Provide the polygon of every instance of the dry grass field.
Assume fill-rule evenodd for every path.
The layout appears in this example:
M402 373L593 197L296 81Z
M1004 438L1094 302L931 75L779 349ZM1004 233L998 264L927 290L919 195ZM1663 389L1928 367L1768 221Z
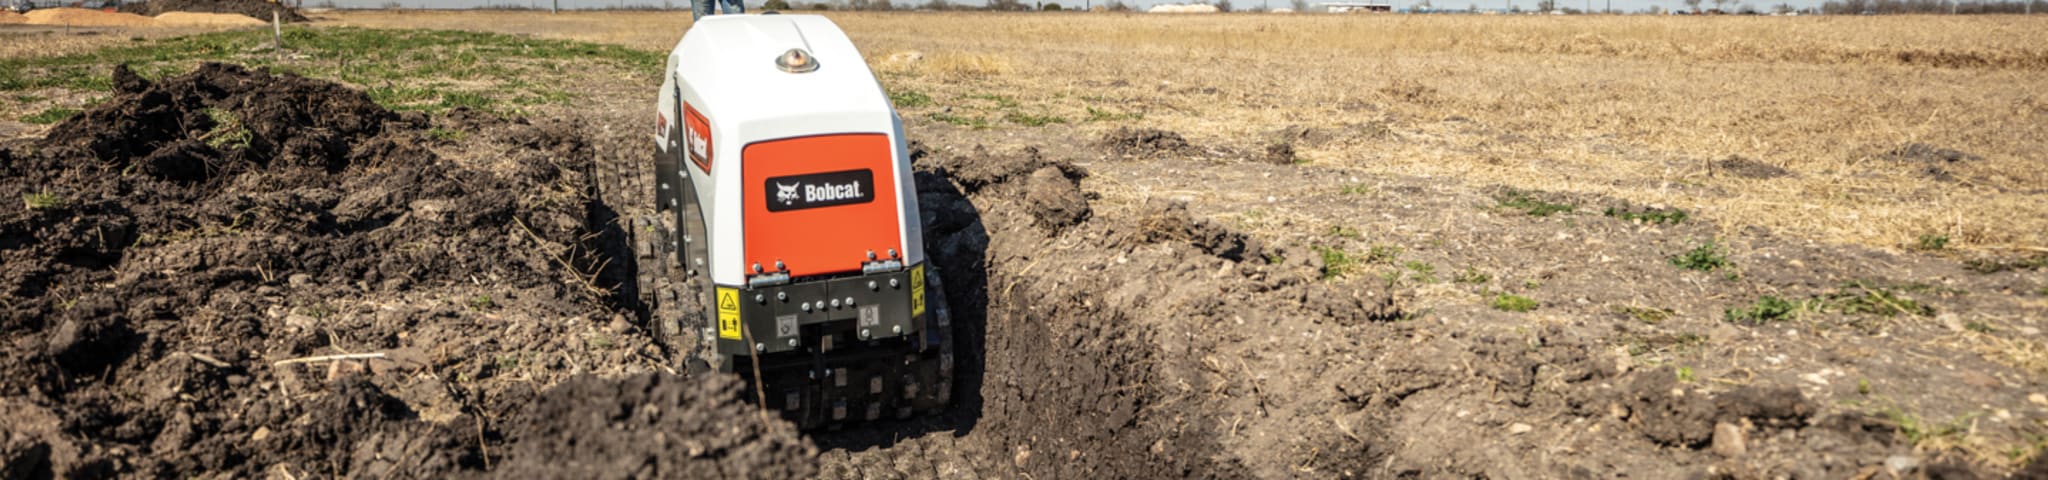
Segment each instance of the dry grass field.
M2048 248L2048 108L2048 19L2015 17L1758 18L1221 15L831 14L855 38L892 91L923 93L934 108L968 109L949 118L1000 126L1038 117L1074 123L1117 115L1142 115L1145 123L1197 138L1261 148L1271 132L1288 127L1366 126L1334 143L1297 152L1305 161L1364 172L1454 178L1466 183L1597 194L1686 209L1723 219L1726 227L1760 226L1819 241L1901 248L1928 236L1946 236L1950 247L2006 255ZM389 28L481 29L666 50L689 24L687 13L593 13L552 16L523 13L349 12L332 14L337 24ZM1938 167L1951 172L1948 182L1931 180L1919 155L1896 155L1916 143L1982 157ZM1788 176L1764 179L1714 174L1712 163L1734 155L1786 169ZM931 108L910 106L905 117L929 116ZM1005 98L999 107L977 98Z
M630 220L653 212L645 181L659 58L691 25L686 12L327 11L285 31L286 52L271 50L268 30L196 34L144 28L72 33L0 27L0 172L0 372L0 459L64 475L438 478L483 473L514 477L705 476L856 478L1594 478L2040 478L2048 475L2048 91L2048 17L1654 17L828 13L859 45L906 123L930 254L964 339L954 409L931 417L815 432L748 418L726 380L673 377L680 360L648 331ZM385 354L396 360L305 365L313 359Z

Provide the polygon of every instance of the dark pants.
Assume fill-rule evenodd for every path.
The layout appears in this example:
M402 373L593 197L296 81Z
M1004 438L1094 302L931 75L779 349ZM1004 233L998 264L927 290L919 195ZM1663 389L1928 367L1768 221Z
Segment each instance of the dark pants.
M700 19L704 16L718 14L714 10L719 4L723 3L725 14L740 14L745 13L745 8L742 0L692 0L693 16L693 20Z

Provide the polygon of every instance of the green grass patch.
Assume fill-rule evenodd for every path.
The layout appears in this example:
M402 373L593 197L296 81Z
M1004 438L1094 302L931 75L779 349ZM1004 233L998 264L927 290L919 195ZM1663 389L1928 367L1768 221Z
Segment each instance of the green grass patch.
M988 121L979 117L961 116L954 115L947 113L934 113L929 116L933 120L955 125L967 127L978 130L989 128L990 125Z
M1843 291L1823 296L1818 299L1823 308L1835 310L1845 314L1872 314L1890 317L1902 314L1917 316L1931 316L1935 313L1933 308L1911 299L1898 296L1890 289L1871 285L1860 282L1853 282L1843 286Z
M1750 306L1731 308L1724 311L1724 320L1728 322L1760 326L1766 324L1796 319L1801 313L1809 308L1804 302L1796 302L1785 300L1774 296L1766 295L1761 297Z
M1638 211L1621 209L1610 207L1605 210L1604 215L1626 221L1650 224L1678 224L1688 219L1688 215L1685 211L1678 209L1646 209Z
M1574 211L1576 207L1574 205L1548 202L1537 198L1530 192L1516 191L1511 190L1495 198L1500 207L1523 212L1530 216L1545 217L1559 213L1568 213Z
M1373 193L1375 190L1373 186L1362 183L1348 183L1341 186L1339 192L1344 195L1365 195Z
M430 129L428 133L431 138L443 141L459 141L466 138L466 132L460 130L435 127Z
M1534 310L1538 307L1538 303L1530 298L1516 295L1503 293L1496 296L1491 302L1492 308L1503 311L1514 312L1526 312Z
M65 199L53 193L44 191L33 193L26 193L21 196L26 208L30 210L39 210L60 208L66 205Z
M202 112L214 123L214 127L199 138L204 142L217 149L239 150L249 147L254 135L242 122L238 116L232 112L224 109L209 107Z
M25 123L40 125L48 125L61 122L81 112L76 109L60 107L50 107L39 112L21 117L21 121Z
M1004 116L1004 120L1015 124L1032 127L1038 127L1051 124L1063 124L1068 123L1066 119L1057 116L1047 115L1036 115L1026 114L1019 112L1010 112Z
M1484 284L1492 279L1490 275L1480 271L1474 267L1470 267L1454 276L1454 282L1469 284Z
M1144 116L1141 112L1115 112L1108 110L1104 110L1091 107L1085 107L1089 115L1087 122L1101 122L1135 120L1142 120Z
M913 108L929 106L933 103L930 97L926 94L911 90L905 90L903 91L890 93L890 98L893 104L898 108Z
M1318 253L1323 262L1322 279L1329 280L1341 277L1351 273L1358 267L1359 259L1337 248L1321 246L1313 247Z
M1670 258L1669 262L1673 265L1687 270L1708 271L1732 267L1732 263L1722 254L1716 242L1710 239L1682 254Z
M1386 263L1391 264L1399 255L1403 251L1401 247L1389 245L1381 245L1377 244L1370 247L1365 260L1370 263Z

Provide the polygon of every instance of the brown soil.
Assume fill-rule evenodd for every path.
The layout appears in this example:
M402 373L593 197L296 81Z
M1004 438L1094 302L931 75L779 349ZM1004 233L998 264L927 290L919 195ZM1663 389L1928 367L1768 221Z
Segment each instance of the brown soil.
M90 26L148 26L154 23L153 18L129 13L111 13L103 11L74 8L35 9L23 15L29 24L38 25L64 25L81 27Z
M2019 268L1979 274L1943 257L1805 242L1758 229L1725 229L1709 211L1669 224L1600 214L1657 209L1584 194L1525 192L1529 198L1578 207L1540 217L1500 204L1503 188L1212 153L1261 151L1274 140L1195 139L1155 128L1093 133L1071 126L979 131L909 120L926 241L961 338L956 408L935 417L798 436L782 423L760 421L727 378L683 379L659 373L678 362L652 342L626 292L638 291L617 220L646 208L650 193L594 185L646 167L644 84L594 81L565 123L533 123L462 110L431 119L376 109L361 93L306 79L211 66L158 84L118 74L119 98L53 129L49 139L0 151L0 201L0 330L9 362L0 366L1 455L13 473L274 476L511 477L1134 478L1530 477L1963 478L2048 467L2001 464L1956 446L2024 444L2048 428L2038 356L2039 300L2048 272ZM1725 313L1766 297L1834 302L1789 321L1729 322ZM1698 273L1671 264L1706 239L1718 240L1732 269ZM1787 173L1761 162L1730 157L1715 171L1759 179ZM277 365L282 360L368 351L383 359ZM1507 292L1535 300L1535 310L1511 313L1488 304ZM1280 133L1304 146L1321 141L1313 128ZM433 141L431 127L465 132L462 141ZM1897 294L1844 308L1875 288Z
M25 16L19 13L14 12L10 10L0 10L0 24L26 23L30 20Z
M225 13L245 16L267 23L271 21L274 11L284 22L304 22L308 20L294 9L262 0L151 0L147 2L122 5L122 11L153 16L171 12Z
M56 127L49 138L0 150L0 196L21 200L0 206L0 331L7 339L0 392L9 413L0 423L0 456L11 477L189 476L205 472L244 476L442 477L494 467L526 476L695 476L715 471L803 476L810 450L786 424L711 421L747 417L730 384L645 375L618 380L572 379L573 374L636 371L653 348L611 310L609 292L592 285L604 237L582 168L593 155L580 136L562 125L535 125L464 111L434 120L384 110L359 91L303 78L210 63L187 75L152 83L120 69L115 98ZM427 135L430 127L462 132L472 141L460 149ZM365 351L381 358L335 361L294 359ZM611 470L604 462L629 462L637 469ZM536 386L558 384L562 389L535 394Z

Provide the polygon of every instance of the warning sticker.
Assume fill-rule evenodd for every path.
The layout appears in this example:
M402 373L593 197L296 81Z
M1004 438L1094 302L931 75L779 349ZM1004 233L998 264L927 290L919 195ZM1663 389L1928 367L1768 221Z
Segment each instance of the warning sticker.
M716 288L719 337L723 339L738 340L742 339L742 330L740 320L739 294L736 289L724 287Z
M925 291L924 268L920 267L911 269L911 278L910 282L911 286L911 303L913 316L923 315L925 312Z

